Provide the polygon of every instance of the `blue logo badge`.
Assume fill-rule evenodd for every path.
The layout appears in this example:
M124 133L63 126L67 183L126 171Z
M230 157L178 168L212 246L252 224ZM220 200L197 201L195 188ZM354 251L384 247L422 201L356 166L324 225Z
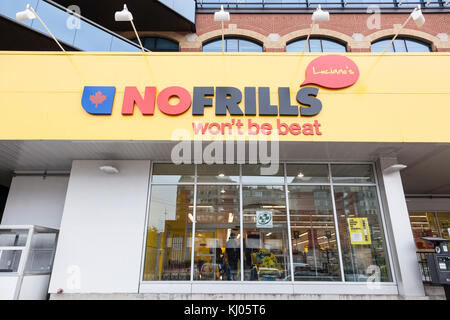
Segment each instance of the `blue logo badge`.
M109 86L105 87L93 86L85 86L84 89L81 102L82 106L87 113L98 115L110 115L112 112L115 95L116 88Z

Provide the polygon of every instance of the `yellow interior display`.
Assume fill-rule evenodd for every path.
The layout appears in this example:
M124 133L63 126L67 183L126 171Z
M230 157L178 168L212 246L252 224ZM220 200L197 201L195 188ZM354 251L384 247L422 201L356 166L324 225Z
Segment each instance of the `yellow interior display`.
M308 53L303 56L293 53L185 53L150 53L145 56L140 53L103 53L83 52L65 53L35 52L0 52L0 103L2 107L0 140L164 140L179 139L180 129L194 139L192 122L211 123L224 123L239 119L246 124L249 119L260 124L267 123L276 129L278 120L289 125L320 122L322 135L282 135L277 138L281 141L415 142L450 142L448 120L450 116L450 90L447 79L450 72L450 53L409 53L399 54L345 53L359 68L361 78L351 87L335 90L320 88L317 97L323 105L321 112L315 116L215 116L214 107L206 107L204 116L193 116L191 108L182 115L172 116L164 114L156 107L154 115L143 116L136 107L133 115L125 116L121 114L125 86L136 86L143 95L146 86L156 86L158 92L170 86L181 86L191 93L195 86L233 86L244 92L244 87L270 87L271 102L278 104L278 87L290 87L292 103L296 103L295 96L300 85L305 79L305 71L308 63L321 54ZM116 86L116 92L112 115L90 115L81 107L81 99L84 86ZM212 138L249 139L242 136L217 135Z

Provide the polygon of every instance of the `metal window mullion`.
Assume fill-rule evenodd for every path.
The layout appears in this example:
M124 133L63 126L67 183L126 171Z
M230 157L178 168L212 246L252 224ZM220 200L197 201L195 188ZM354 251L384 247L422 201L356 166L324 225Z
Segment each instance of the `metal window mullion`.
M243 218L243 187L241 181L242 183L242 165L239 164L239 182L240 202L240 230L241 236L240 243L241 267L240 265L241 273L241 281L244 281L244 267L245 259L243 246L244 242Z
M18 247L10 246L3 246L5 247L0 247L0 251L23 251L27 248L24 246L16 246Z
M385 250L387 250L387 254L389 263L389 267L391 274L393 283L396 283L396 277L394 269L394 266L392 258L389 234L384 216L384 211L381 198L381 194L379 188L378 177L376 168L374 163L372 163L372 169L374 174L376 185L376 192L378 200L379 210L379 212L381 217L381 221L383 229L383 233L385 244ZM380 172L382 174L381 169Z
M147 246L148 224L150 212L151 200L152 185L153 163L154 162L150 161L149 176L147 195L146 212L144 225L143 236L143 249L141 255L141 268L140 281L144 281L146 256Z
M31 227L28 232L28 236L26 244L24 249L22 250L18 269L18 273L19 275L14 294L14 300L19 300L21 288L23 281L25 270L28 260L31 244L32 239L34 235L34 227Z
M434 212L434 218L439 236L442 238L443 237L442 235L442 231L439 220L438 216L438 212Z
M335 224L335 228L336 240L338 249L338 253L340 266L341 276L341 281L346 283L344 271L343 256L340 240L340 235L338 219L338 215L336 207L333 181L331 171L331 165L329 162L328 166L329 172L331 199L332 198L333 213Z
M287 173L286 162L282 165L284 166L285 186L285 191L286 211L287 220L288 236L288 245L289 253L290 267L291 277L291 281L293 284L295 280L294 277L293 257L292 240L291 229L290 214L289 199L288 192Z
M195 164L194 171L194 191L193 212L192 232L191 243L191 273L190 282L193 283L194 279L194 258L195 240L195 236L196 218L196 214L197 194L197 164Z

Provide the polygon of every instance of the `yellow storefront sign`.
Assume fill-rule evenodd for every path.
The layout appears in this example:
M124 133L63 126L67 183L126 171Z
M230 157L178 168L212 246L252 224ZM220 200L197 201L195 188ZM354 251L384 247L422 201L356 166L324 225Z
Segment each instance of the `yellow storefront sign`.
M319 54L270 53L227 54L203 53L150 53L145 56L141 54L76 52L70 54L39 52L0 52L0 140L153 140L168 141L187 135L191 139L215 138L240 140L258 137L275 138L284 141L399 142L450 142L450 90L447 77L450 72L450 53L392 54L348 53L344 55L352 60L359 69L359 79L351 86L336 90L308 84L306 88L315 88L322 107L316 115L299 114L294 116L249 114L237 115L216 115L215 106L205 107L201 115L194 114L192 105L181 105L187 111L178 115L170 115L170 106L157 103L159 95L171 98L166 88L176 87L194 97L194 87L232 87L243 93L239 106L244 111L247 96L254 94L257 104L265 91L269 104L267 108L278 108L281 92L296 106L300 86L305 80L307 67ZM82 106L83 93L88 86L115 87L111 114L91 115ZM147 91L155 90L156 106L153 113L145 115L139 108L125 110L124 93L129 87L136 88L140 96L145 97ZM95 108L104 103L106 96L101 92L93 92L89 97ZM346 72L344 67L338 70L320 70L321 73ZM209 98L215 103L217 95ZM257 89L256 94L249 87Z
M369 224L367 218L348 218L347 220L349 229L350 239L352 245L366 245L371 244L371 238Z

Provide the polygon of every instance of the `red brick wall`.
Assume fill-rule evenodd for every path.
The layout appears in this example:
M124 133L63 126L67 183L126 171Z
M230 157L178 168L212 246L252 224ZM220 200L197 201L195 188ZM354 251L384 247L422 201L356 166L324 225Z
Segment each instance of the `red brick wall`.
M238 28L250 30L260 33L266 36L272 33L277 33L282 36L296 30L308 28L311 23L311 14L244 14L232 13L230 22L225 24L226 29L229 24L236 24ZM407 19L408 13L396 14L383 13L381 16L381 29L368 30L367 21L371 14L331 14L330 21L320 23L321 28L328 29L340 32L350 36L354 33L360 33L366 36L374 32L384 29L391 29L394 24L402 24ZM435 36L439 33L445 33L450 34L450 14L442 13L424 13L426 24L419 29L411 19L405 28L419 30ZM213 14L196 14L196 22L197 34L200 35L220 28L220 23L213 22Z

